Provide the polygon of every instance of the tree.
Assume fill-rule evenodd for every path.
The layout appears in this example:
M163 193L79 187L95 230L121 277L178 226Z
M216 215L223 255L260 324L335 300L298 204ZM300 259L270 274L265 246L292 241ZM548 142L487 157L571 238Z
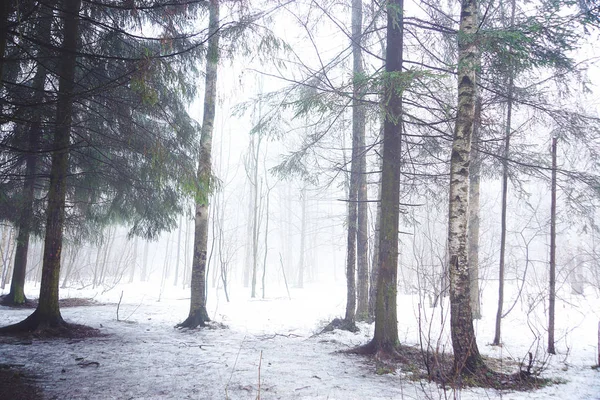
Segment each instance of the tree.
M477 85L478 47L477 49L478 9L476 0L463 0L461 4L460 27L458 38L458 100L456 122L451 152L448 237L451 316L451 335L454 354L454 370L457 375L468 374L475 374L485 367L478 349L474 332L470 299L470 272L467 248L467 235L469 212L469 167L471 156L471 141L475 120L475 108Z
M67 2L59 7L61 18L69 23L57 24L57 42L62 39L61 48L46 45L30 33L42 28L49 18L31 18L24 27L22 38L15 47L24 54L37 54L27 51L32 43L42 49L46 47L57 53L56 57L24 58L20 66L25 71L37 65L36 72L45 70L47 86L39 79L43 88L50 92L58 80L58 102L46 95L42 104L13 101L10 115L13 129L2 137L3 156L10 157L12 153L33 154L51 154L52 158L46 210L46 242L39 305L37 311L22 323L8 329L34 329L50 325L66 327L58 309L58 280L63 236L70 234L87 241L107 224L124 223L131 224L130 234L151 237L175 224L173 216L180 210L182 196L190 168L194 146L186 137L195 126L185 110L181 97L194 92L174 86L182 84L181 63L173 63L168 67L160 61L174 54L165 54L162 43L152 39L145 40L124 30L121 26L131 27L128 10L123 13L102 3L85 3L86 7L103 9L106 13L86 9L86 15L104 16L111 22L78 17L80 5ZM38 134L42 139L54 133L53 143L43 142L34 150L21 147L18 141L26 106L30 106L31 115L42 115L41 119L32 118L32 124L43 120L44 134ZM19 73L9 76L14 83L7 92L11 99L18 99L24 85L19 81L24 79ZM3 164L2 177L26 175L11 164ZM1 181L12 190L7 194L19 193L18 178ZM44 177L47 171L38 171L34 178ZM41 6L40 15L53 15ZM35 184L44 193L47 183ZM50 109L54 111L55 118L46 117ZM172 12L165 20L182 15ZM174 47L183 45L174 38ZM161 13L163 8L151 12Z
M510 149L510 144L513 107L514 73L514 68L512 68L512 63L509 63L508 77L507 104L505 130L502 181L501 229L501 237L499 267L498 271L499 277L499 289L498 304L493 345L500 346L501 336L501 320L503 315L504 288L505 266L506 235L507 227L507 207L508 177L509 173L508 166L508 161ZM516 0L512 0L511 8L510 29L514 26L516 6ZM510 46L507 52L511 52Z
M27 146L25 150L25 174L20 200L21 204L20 215L17 222L18 233L10 291L3 301L4 305L21 305L25 303L24 288L27 264L27 257L30 237L34 215L35 188L39 161L38 151L40 147L42 132L42 117L43 113L38 110L31 117L31 122L24 128L27 132ZM31 87L31 103L41 105L44 101L44 87L46 82L47 70L43 63L38 63ZM39 40L47 40L51 36L52 16L50 10L41 4L38 12L39 24ZM37 59L50 58L50 53L47 49L47 43L38 47Z
M199 326L203 326L210 321L206 307L206 262L208 235L209 198L214 186L214 179L211 166L212 138L216 104L217 88L217 77L219 57L219 0L210 0L209 11L209 36L206 60L206 69L203 122L201 134L199 160L197 178L204 191L196 195L195 230L193 252L190 311L186 320L176 326L182 328L195 328Z
M63 0L60 5L61 17L64 21L62 30L63 40L61 51L58 98L56 112L56 120L57 124L54 136L48 200L46 229L39 303L34 313L21 322L2 329L7 330L21 329L34 330L41 328L63 328L67 325L64 321L59 310L58 299L60 264L63 241L63 228L65 216L66 184L66 177L68 170L68 162L72 120L75 83L76 56L81 0Z
M353 153L356 148L356 158L351 161L357 164L356 172L357 176L356 189L357 210L356 229L357 302L356 317L360 322L368 319L369 279L368 252L368 200L366 174L366 161L365 128L366 114L364 100L364 86L361 81L364 77L362 50L363 42L362 19L362 0L353 0L352 7L352 43L353 65L353 103L352 107Z
M555 329L555 309L556 287L556 201L557 157L556 151L557 149L557 138L553 136L551 145L552 161L551 196L551 210L550 233L550 246L549 269L549 306L548 313L549 317L548 330L548 344L547 351L551 354L556 354L554 333Z

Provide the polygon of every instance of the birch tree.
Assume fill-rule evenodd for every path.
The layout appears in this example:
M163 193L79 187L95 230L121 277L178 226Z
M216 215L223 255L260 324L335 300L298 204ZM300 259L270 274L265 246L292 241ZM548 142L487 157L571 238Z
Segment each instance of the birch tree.
M471 155L471 141L475 120L475 107L477 87L477 79L478 51L476 38L478 26L478 17L477 0L463 0L461 5L460 28L458 35L458 103L456 121L452 146L450 170L448 240L451 314L451 333L454 355L454 370L457 375L476 373L485 366L478 350L474 331L470 298L470 273L467 246L467 239L469 216L469 167Z
M203 190L196 195L195 216L195 229L193 251L190 310L187 319L176 326L182 328L195 328L199 326L204 326L210 321L206 308L206 267L207 259L209 200L213 184L211 160L213 127L215 118L217 87L217 75L219 56L219 0L210 0L209 11L209 35L206 59L206 71L204 101L204 110L200 144L199 160L197 178Z

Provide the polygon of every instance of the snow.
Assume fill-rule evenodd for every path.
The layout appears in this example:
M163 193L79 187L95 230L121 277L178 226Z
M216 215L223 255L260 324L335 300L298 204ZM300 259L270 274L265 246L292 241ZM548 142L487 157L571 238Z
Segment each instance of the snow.
M587 292L585 296L569 296L559 301L557 307L557 356L545 355L544 316L539 306L530 313L526 298L503 321L503 347L492 347L495 311L493 297L484 302L483 317L476 326L480 351L510 364L510 358L519 361L531 350L538 361L547 361L543 376L561 380L565 383L530 392L502 392L480 389L464 389L459 392L448 391L424 381L414 381L398 370L393 374L377 375L375 365L367 358L337 352L367 342L372 334L372 325L362 324L360 333L335 332L314 336L321 326L344 312L345 288L341 285L313 284L304 289L291 289L291 300L283 289L264 300L251 300L247 288L231 288L232 300L227 304L221 291L210 290L209 315L216 321L228 325L227 329L178 330L173 327L187 317L190 291L179 288L164 289L152 284L119 285L108 292L71 289L61 290L61 297L92 297L105 305L61 309L66 321L99 328L106 336L80 340L0 339L0 363L19 364L44 378L41 382L48 399L257 399L299 399L427 399L450 398L473 399L485 398L522 399L600 399L600 372L589 368L597 362L597 333L600 305L596 292ZM448 306L419 309L420 299L418 295L398 295L400 341L408 345L418 345L420 320L424 339L450 352ZM7 324L23 320L31 311L0 307L0 320ZM30 297L35 297L37 287L26 287ZM117 321L117 303L122 292L123 296Z

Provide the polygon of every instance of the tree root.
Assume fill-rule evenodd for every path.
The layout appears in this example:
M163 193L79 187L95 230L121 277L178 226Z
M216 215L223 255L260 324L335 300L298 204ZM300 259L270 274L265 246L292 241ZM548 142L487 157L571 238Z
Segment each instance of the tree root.
M205 307L201 307L200 309L194 311L190 311L190 313L186 320L176 325L175 328L182 329L184 328L193 329L200 327L206 327L207 323L211 321L208 315Z
M340 318L336 318L327 325L316 335L322 334L326 332L331 332L337 329L351 332L355 333L359 331L359 329L356 325L354 321L349 321Z
M0 327L0 335L11 336L32 335L36 337L56 337L79 338L93 337L102 336L99 330L87 326L75 324L71 324L64 321L60 315L58 318L47 318L39 314L38 309L24 320L8 326Z

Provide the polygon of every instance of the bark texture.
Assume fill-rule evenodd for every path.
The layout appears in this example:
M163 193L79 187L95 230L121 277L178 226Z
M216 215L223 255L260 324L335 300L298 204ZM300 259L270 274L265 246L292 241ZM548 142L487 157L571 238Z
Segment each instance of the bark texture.
M216 95L217 73L219 54L219 36L218 32L219 26L219 0L211 0L209 6L209 36L207 54L203 123L201 133L198 172L198 178L205 193L198 194L196 199L195 228L191 284L191 292L190 311L187 319L177 326L181 328L195 328L199 326L205 326L206 322L210 321L206 308L206 273L209 206L210 191L212 172L211 165L212 139L216 106Z
M397 314L397 284L398 250L399 204L402 122L402 88L396 87L397 81L392 78L402 72L403 56L403 0L392 0L388 4L386 51L386 60L385 71L388 81L384 89L383 108L385 114L383 138L383 149L381 195L381 216L379 230L379 271L377 279L377 287L374 338L369 345L376 354L386 354L395 353L396 349L399 344Z
M472 149L469 176L470 185L469 188L469 216L468 253L470 269L470 277L471 285L470 290L471 304L473 319L481 319L481 312L479 290L479 249L480 215L480 177L481 155L478 149L479 145L479 132L481 113L481 97L477 94L475 113L475 123L472 138Z
M450 260L449 270L451 313L451 335L454 353L454 368L457 375L476 373L486 367L479 353L474 332L470 299L470 280L467 247L467 239L469 216L469 170L472 135L475 117L476 86L478 57L476 37L478 24L477 11L477 0L463 0L461 6L459 41L458 78L458 108L452 148L450 172L449 223L448 245Z
M356 318L360 321L366 321L368 317L369 280L368 261L368 202L366 175L365 117L365 107L363 103L364 91L362 81L364 74L362 51L363 34L362 29L362 0L353 0L352 7L352 35L353 69L354 80L353 85L353 148L356 147L357 151L356 158L352 161L357 163L357 229L356 233L357 269L357 303Z

